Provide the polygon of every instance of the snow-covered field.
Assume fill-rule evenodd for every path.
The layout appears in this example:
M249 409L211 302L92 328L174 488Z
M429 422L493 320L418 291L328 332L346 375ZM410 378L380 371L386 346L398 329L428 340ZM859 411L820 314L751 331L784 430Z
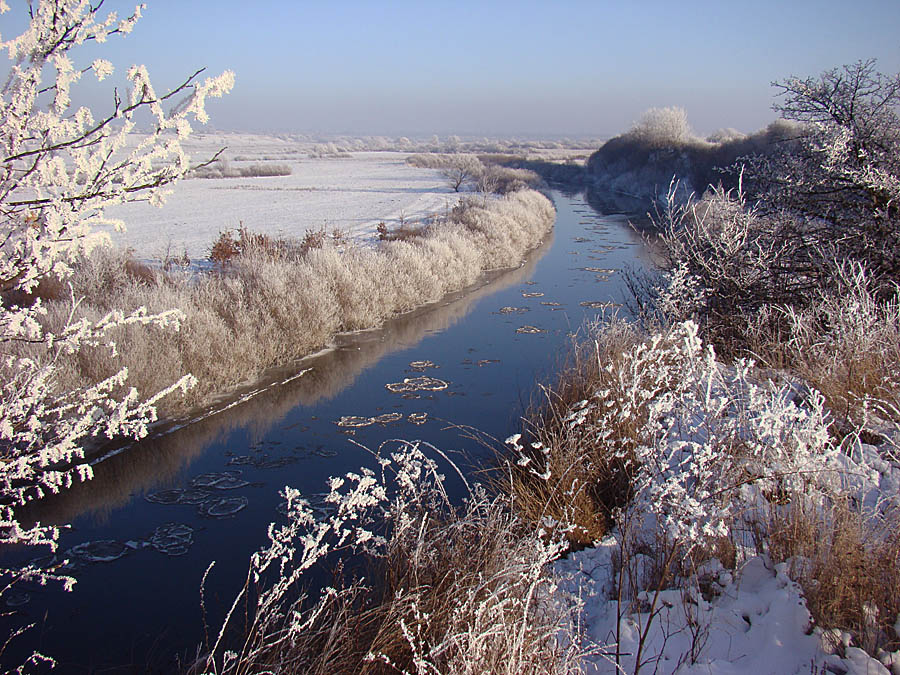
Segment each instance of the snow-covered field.
M185 252L193 259L205 258L219 232L244 226L254 232L301 237L309 230L337 228L354 237L371 236L380 221L394 226L403 220L408 222L446 211L457 203L458 197L437 170L413 168L405 163L408 152L352 152L348 156L309 158L317 150L315 144L286 137L236 134L209 134L190 139L185 145L194 164L210 157L220 148L227 147L224 155L233 167L261 164L290 165L293 174L286 176L211 179L197 178L179 181L161 209L142 203L126 204L109 211L107 215L126 221L126 232L110 232L115 244L133 248L137 258L148 259Z

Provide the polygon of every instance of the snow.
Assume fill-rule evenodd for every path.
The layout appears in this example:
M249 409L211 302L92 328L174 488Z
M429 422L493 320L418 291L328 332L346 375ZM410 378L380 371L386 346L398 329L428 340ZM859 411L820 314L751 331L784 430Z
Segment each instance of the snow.
M885 655L897 664L893 672L858 648L845 647L843 658L834 653L826 633L814 628L799 586L788 577L786 564L771 565L764 557L751 557L734 575L714 560L707 564L703 576L712 597L705 597L695 590L662 590L657 602L658 613L652 622L641 658L645 672L672 673L698 675L779 674L819 672L823 665L832 673L896 675L900 666L900 654ZM594 547L572 554L555 564L555 572L563 578L562 589L584 600L583 629L599 653L588 658L587 674L633 673L640 635L649 616L649 612L623 616L620 625L621 671L615 664L617 602L611 598L614 585L614 557L618 548L616 536L609 536Z
M742 565L730 572L716 558L702 565L696 577L660 593L642 653L642 672L717 675L772 673L831 673L900 675L900 652L880 653L878 660L851 644L850 634L815 627L800 586L789 577L789 563L772 564L770 560L751 551ZM593 547L570 554L553 565L563 594L583 601L581 629L596 652L585 671L590 675L635 672L635 656L654 595L651 587L638 593L642 613L624 613L619 624L620 671L614 661L618 612L616 593L620 536L615 530ZM897 496L900 483L900 465L890 450L895 447L893 437L888 449L860 443L851 457L844 456L843 489L874 512L886 507ZM900 616L893 630L900 636Z
M191 138L185 145L193 164L208 158L223 147L228 147L223 156L235 167L269 163L290 165L293 174L286 176L211 179L196 178L179 181L161 209L145 203L124 204L108 211L106 215L126 221L126 232L109 231L114 243L134 249L136 257L146 259L162 257L167 250L176 256L185 251L192 259L206 258L210 247L221 231L243 226L257 233L302 237L307 230L340 228L347 235L360 238L371 237L380 221L392 226L447 212L459 199L437 170L414 168L405 163L408 152L364 152L342 153L338 156L310 158L315 149L314 144L285 137L242 134L208 134Z

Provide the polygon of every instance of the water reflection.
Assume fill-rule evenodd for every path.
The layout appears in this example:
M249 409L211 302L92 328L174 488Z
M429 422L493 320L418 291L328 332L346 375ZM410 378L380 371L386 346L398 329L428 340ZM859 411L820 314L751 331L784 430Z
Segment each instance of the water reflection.
M427 336L444 331L468 314L477 302L489 295L522 282L532 275L538 261L552 247L554 235L552 230L545 241L530 253L520 268L487 274L475 289L464 290L431 305L391 320L381 329L337 336L333 349L303 360L294 367L274 370L260 381L188 420L173 423L153 436L132 445L106 448L106 458L94 464L94 480L73 485L68 491L46 498L22 515L24 520L58 523L70 522L89 514L99 522L105 522L115 510L129 503L136 494L147 494L159 488L171 486L182 471L211 445L221 441L236 429L247 429L252 438L262 438L292 410L333 398L353 383L361 373L390 353L416 345ZM419 425L425 419L420 416L410 421Z

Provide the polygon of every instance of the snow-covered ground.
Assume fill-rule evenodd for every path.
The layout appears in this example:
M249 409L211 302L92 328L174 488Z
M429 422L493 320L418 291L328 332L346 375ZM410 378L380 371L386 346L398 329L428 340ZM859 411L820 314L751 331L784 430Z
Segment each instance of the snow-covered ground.
M310 158L315 145L288 137L228 134L192 137L186 145L194 164L212 156L218 149L228 146L224 154L233 168L255 164L287 164L293 169L290 176L209 179L197 178L179 181L161 209L142 203L125 204L109 211L107 215L126 221L126 232L111 232L114 243L134 249L136 257L146 259L160 257L168 250L177 256L185 251L193 259L207 257L210 246L221 231L243 226L254 232L301 237L309 230L338 228L354 237L371 236L380 221L396 226L401 220L414 221L453 208L459 197L437 170L415 168L405 164L406 152L356 152L340 157Z
M855 675L900 675L900 651L878 653L878 660L853 644L850 633L816 627L800 585L791 578L790 562L773 564L767 556L749 554L735 570L726 569L715 557L701 566L695 578L683 582L680 587L660 591L651 616L654 591L651 584L640 592L641 613L620 612L615 593L622 537L615 531L594 546L568 555L553 565L564 592L583 601L582 627L594 654L587 659L585 674L592 675L641 672L684 675L838 674ZM886 460L880 448L860 443L853 458L842 455L844 490L853 495L864 512L874 513L896 499L900 488L900 463ZM640 669L635 663L644 630ZM900 639L900 615L892 630ZM638 569L651 566L637 560ZM618 641L619 663L614 660Z
M779 675L829 672L853 675L896 675L900 670L900 653L885 655L885 665L849 643L849 636L838 632L827 634L814 626L799 585L790 579L787 562L772 566L764 557L752 557L735 575L713 560L703 572L713 597L705 597L694 588L661 591L641 656L642 672L687 675ZM617 600L609 599L614 587L614 557L618 548L615 537L609 537L594 547L571 555L555 564L556 571L566 579L566 590L585 600L584 627L587 636L598 648L598 653L590 658L585 673L633 673L640 639L650 613L624 616L618 621ZM615 664L616 624L619 623L620 664ZM895 628L900 636L900 620ZM648 602L654 593L648 591Z

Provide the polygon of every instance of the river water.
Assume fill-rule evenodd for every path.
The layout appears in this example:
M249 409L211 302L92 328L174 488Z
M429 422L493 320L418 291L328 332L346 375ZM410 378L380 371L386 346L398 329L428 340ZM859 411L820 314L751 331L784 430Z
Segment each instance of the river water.
M390 322L384 329L340 337L336 349L304 361L301 368L277 373L186 424L113 453L95 466L95 479L43 503L35 517L44 522L70 522L73 526L61 536L60 556L73 561L67 571L78 580L72 593L57 588L20 585L2 596L11 615L3 618L5 629L31 622L36 625L12 643L1 658L5 671L34 649L57 658L64 672L173 672L176 657L191 658L204 637L199 584L212 559L217 561L206 583L206 601L211 631L244 581L250 555L265 544L267 524L281 520L279 490L288 484L311 496L324 490L327 477L372 464L372 456L357 444L373 449L387 439L424 439L472 467L491 453L468 435L466 428L500 440L521 429L520 418L536 395L538 383L551 381L575 333L591 320L627 311L618 306L626 297L621 270L648 265L646 249L623 215L601 215L581 196L553 192L558 221L546 240L519 268L491 275L478 287ZM7 566L34 556L34 551L6 551L1 562ZM427 387L412 391L405 378Z

